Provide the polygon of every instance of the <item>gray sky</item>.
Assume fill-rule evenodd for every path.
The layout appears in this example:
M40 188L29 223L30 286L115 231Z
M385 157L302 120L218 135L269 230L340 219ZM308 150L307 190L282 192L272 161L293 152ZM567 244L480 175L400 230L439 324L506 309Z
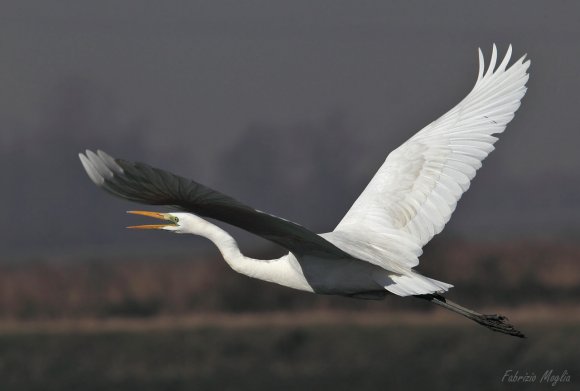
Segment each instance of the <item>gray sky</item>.
M10 252L36 251L57 252L127 248L146 245L192 246L192 242L151 234L145 237L121 229L132 220L122 212L136 206L114 199L90 185L76 157L83 148L101 148L116 156L149 162L222 190L254 206L294 220L319 231L331 230L390 151L459 101L472 88L477 72L477 47L482 46L488 57L494 41L503 53L512 42L516 58L527 52L532 61L529 89L522 106L464 198L442 236L490 237L578 235L580 224L578 169L580 65L580 6L577 2L491 1L483 2L445 1L433 2L271 1L219 2L163 1L46 2L41 0L3 4L0 8L0 160L3 180L0 211L10 224L1 226L2 245Z

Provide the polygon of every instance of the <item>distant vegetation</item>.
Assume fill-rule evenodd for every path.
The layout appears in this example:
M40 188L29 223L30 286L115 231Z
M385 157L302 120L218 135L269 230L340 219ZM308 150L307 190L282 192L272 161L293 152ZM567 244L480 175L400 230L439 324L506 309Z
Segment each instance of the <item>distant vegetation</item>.
M14 261L6 258L0 261L0 319L27 319L133 317L153 317L159 315L180 315L204 312L229 312L333 309L350 310L383 311L388 308L429 310L431 306L412 300L401 300L391 296L384 303L308 294L244 277L230 270L223 260L217 258L197 259L161 257L154 259L106 259L92 257L88 259L35 259ZM456 285L449 295L461 303L478 307L487 306L516 306L526 304L543 304L570 305L578 302L580 295L580 246L571 244L542 242L525 242L506 244L476 244L461 242L447 242L428 247L418 269L428 275Z

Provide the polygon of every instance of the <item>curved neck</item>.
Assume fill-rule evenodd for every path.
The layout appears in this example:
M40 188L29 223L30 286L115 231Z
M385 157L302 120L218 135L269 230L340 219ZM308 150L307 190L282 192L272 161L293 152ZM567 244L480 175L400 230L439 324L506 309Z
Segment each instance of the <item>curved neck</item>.
M228 264L235 270L239 267L247 263L259 262L259 260L246 257L242 254L236 241L233 237L224 230L208 222L207 223L200 235L205 237L214 243Z
M240 273L253 277L264 279L263 276L265 270L272 261L276 261L276 259L270 260L261 260L247 257L242 254L236 241L229 233L217 226L206 221L202 231L197 234L205 237L214 243L224 258L231 268Z
M290 253L277 259L265 260L254 259L243 255L240 251L237 243L232 236L222 229L215 225L206 221L202 227L198 227L196 234L206 237L215 244L230 267L240 273L255 278L302 290L313 291L306 281L299 265L294 256Z

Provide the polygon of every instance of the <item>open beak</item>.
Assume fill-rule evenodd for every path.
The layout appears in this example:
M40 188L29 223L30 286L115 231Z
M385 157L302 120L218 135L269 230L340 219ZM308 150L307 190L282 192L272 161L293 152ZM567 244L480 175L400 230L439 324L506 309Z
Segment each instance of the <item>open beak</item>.
M128 211L126 213L146 216L162 220L166 220L169 222L166 224L140 225L133 226L129 226L126 228L135 229L162 229L166 227L175 225L170 219L168 215L163 213L144 211Z

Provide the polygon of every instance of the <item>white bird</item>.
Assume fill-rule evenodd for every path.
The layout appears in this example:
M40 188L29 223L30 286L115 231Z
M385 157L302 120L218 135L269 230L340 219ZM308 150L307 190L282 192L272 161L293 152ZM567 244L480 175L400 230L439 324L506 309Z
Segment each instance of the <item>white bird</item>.
M474 88L457 106L421 130L392 152L344 217L332 232L317 234L295 223L254 209L228 196L193 181L147 165L113 158L101 151L78 154L91 181L114 195L137 202L156 205L171 205L184 213L130 212L165 220L164 224L129 227L145 229L160 229L176 233L187 233L206 237L214 243L232 269L248 276L304 291L366 299L383 299L388 293L422 298L458 313L495 331L523 337L503 316L481 314L458 305L441 296L453 285L426 277L412 269L418 265L423 246L445 226L461 197L497 140L494 134L501 133L514 116L526 91L527 73L530 61L524 61L525 55L508 68L512 46L496 69L497 51L494 44L491 59L486 71L482 53L479 49L479 72ZM260 260L243 256L232 236L222 229L198 216L220 220L272 241L288 250L287 254L278 259Z

